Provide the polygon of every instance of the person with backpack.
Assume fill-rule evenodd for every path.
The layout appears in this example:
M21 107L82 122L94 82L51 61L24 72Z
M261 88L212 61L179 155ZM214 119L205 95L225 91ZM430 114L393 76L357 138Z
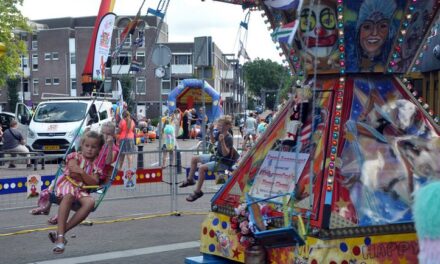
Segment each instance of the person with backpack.
M232 126L232 119L228 116L221 116L217 122L217 127L218 133L214 134L213 124L210 128L210 140L212 143L217 142L217 151L214 155L208 154L196 155L191 160L191 166L189 174L187 178L179 187L182 188L196 184L194 177L198 163L202 164L198 170L198 175L199 179L193 193L189 195L186 199L188 202L192 202L203 196L202 188L205 178L206 173L209 171L213 172L217 170L221 171L224 170L231 169L239 157L238 153L233 146L233 137L229 131Z

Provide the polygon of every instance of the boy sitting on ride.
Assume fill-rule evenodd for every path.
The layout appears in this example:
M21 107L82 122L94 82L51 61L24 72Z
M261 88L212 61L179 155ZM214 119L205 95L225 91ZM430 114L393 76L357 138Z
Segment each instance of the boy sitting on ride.
M199 178L195 189L193 193L189 195L186 199L188 202L192 202L203 196L202 188L205 178L206 171L211 171L231 169L231 168L235 163L238 158L238 154L233 147L233 139L232 135L229 131L232 126L232 119L228 116L223 116L218 120L217 124L218 134L214 135L213 127L210 128L210 139L212 143L217 142L217 150L216 154L205 154L194 156L191 160L191 166L188 178L178 187L182 188L196 184L194 177L198 163L203 164L199 167L198 174Z

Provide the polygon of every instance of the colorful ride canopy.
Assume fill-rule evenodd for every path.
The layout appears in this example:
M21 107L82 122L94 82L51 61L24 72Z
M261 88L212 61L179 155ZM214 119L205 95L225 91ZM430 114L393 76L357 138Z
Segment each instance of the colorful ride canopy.
M223 111L221 105L221 97L219 93L205 81L197 79L184 79L176 88L171 91L168 98L168 107L171 112L178 108L183 112L188 109L194 108L198 111L205 104L206 109L206 113L210 122L215 120L223 114Z
M412 69L420 47L430 29L432 22L437 16L439 5L438 0L359 0L355 1L341 0L323 0L319 1L309 0L274 0L270 1L261 1L260 5L264 10L272 25L274 41L279 41L293 68L298 72L311 72L316 64L318 73L348 73L371 72L405 73ZM292 2L290 9L279 8L272 2ZM299 24L295 27L291 26L293 22ZM286 38L290 34L295 34L290 38Z
M227 212L228 208L236 208L245 195L263 199L294 191L294 208L304 213L310 212L310 224L315 227L329 229L356 227L379 226L412 222L412 193L428 183L439 179L440 163L440 140L438 127L433 125L433 121L416 99L411 96L411 91L394 76L376 75L347 77L344 101L339 101L336 90L339 85L339 78L327 75L316 82L317 90L314 95L315 106L308 104L303 106L304 121L301 130L295 138L297 122L293 114L295 102L291 101L280 112L253 149L243 158L233 176L213 198L212 203L219 212ZM338 126L337 132L330 129Z

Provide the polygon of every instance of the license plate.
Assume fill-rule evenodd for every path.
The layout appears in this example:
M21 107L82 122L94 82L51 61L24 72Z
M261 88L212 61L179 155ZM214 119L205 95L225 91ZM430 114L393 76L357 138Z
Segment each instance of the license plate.
M60 149L61 148L57 145L47 145L43 147L44 150L49 151L55 151Z

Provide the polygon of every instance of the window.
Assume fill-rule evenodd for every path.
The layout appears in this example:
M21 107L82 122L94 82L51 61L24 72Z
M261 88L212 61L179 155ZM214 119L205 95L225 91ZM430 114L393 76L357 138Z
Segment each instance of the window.
M44 59L47 60L51 60L51 53L44 53Z
M38 54L32 54L32 70L34 71L38 71Z
M71 81L71 90L76 90L77 88L77 82L76 78L72 78Z
M174 82L174 87L176 87L181 83L183 79L175 79Z
M130 58L129 53L125 52L121 52L118 56L118 64L121 65L129 65L130 63Z
M37 50L38 48L38 46L37 35L32 35L32 50Z
M167 94L171 92L171 83L168 79L168 81L162 81L162 94Z
M139 30L138 32L138 36L137 37L136 42L138 45L138 47L144 47L145 45L145 39L143 30Z
M107 59L105 66L108 70L111 66L112 64L112 58L110 55Z
M100 112L99 115L100 120L104 120L108 118L108 114L106 110L104 110Z
M33 93L34 95L38 95L39 93L39 80L37 79L33 79Z
M52 79L50 78L46 78L45 81L45 85L52 85Z
M53 123L70 122L81 121L84 117L86 113L87 107L87 103L75 102L60 103L56 102L48 102L44 103L40 103L38 109L34 115L34 121L44 123Z
M191 55L174 55L173 57L174 64L179 65L185 65L192 64L191 59Z
M104 92L106 93L110 93L112 90L112 84L111 80L106 79L104 83Z
M145 67L145 52L136 52L136 61L140 63L141 67Z
M70 64L76 64L76 54L74 53L70 53Z
M23 69L28 67L29 60L27 56L21 56L21 68Z
M145 78L138 78L136 82L136 93L139 94L145 94L146 92L145 82Z
M29 92L29 83L27 79L23 79L22 82L22 86L23 84L22 88L23 88L22 92L24 93L25 92Z
M52 59L55 60L59 60L59 56L58 52L52 52Z
M53 85L59 85L60 83L60 79L58 78L53 78Z
M131 34L127 34L126 38L124 42L123 46L128 47L132 46L131 45Z

